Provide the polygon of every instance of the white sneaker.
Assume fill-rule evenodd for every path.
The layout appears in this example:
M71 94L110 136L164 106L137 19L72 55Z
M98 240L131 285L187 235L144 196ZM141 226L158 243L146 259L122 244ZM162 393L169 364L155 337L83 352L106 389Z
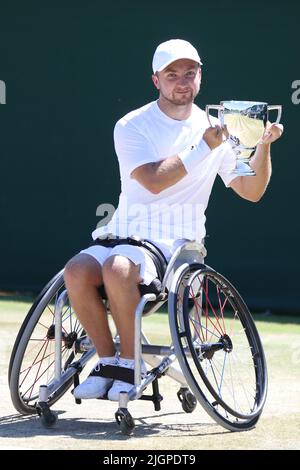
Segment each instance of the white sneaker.
M119 401L119 393L122 392L129 392L134 385L131 384L120 380L115 380L107 395L108 399L112 401ZM134 368L134 359L127 359L119 357L118 366L128 368L133 370ZM143 379L146 376L147 372L146 366L143 360L142 359L141 368L141 375Z
M113 379L90 374L96 374L100 372L100 365L118 365L118 361L117 357L113 356L114 357L108 357L100 358L95 366L86 380L79 385L74 389L73 394L76 399L85 399L102 398L107 392L113 383Z

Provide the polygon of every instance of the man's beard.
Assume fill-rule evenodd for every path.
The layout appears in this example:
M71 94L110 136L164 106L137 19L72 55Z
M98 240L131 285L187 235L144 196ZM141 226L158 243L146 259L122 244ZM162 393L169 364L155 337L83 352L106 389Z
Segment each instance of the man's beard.
M170 97L163 95L164 98L169 102L174 105L179 106L185 106L192 103L197 95L199 93L198 92L194 94L192 90L190 90L180 96L177 92L172 92L171 96Z

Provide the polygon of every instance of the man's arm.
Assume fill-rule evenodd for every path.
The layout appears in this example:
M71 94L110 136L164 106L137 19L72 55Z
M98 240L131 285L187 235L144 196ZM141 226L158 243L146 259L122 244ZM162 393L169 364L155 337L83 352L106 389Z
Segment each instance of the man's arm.
M158 162L147 163L137 168L132 172L131 177L137 180L141 185L154 194L159 194L163 190L175 184L183 178L187 173L185 168L181 160L178 156L172 156Z
M169 157L157 162L147 163L138 167L131 173L131 177L135 179L144 187L152 193L157 194L180 181L188 173L180 157L176 155ZM202 137L211 150L222 144L222 132L220 126L207 128Z
M237 194L243 198L253 202L258 202L264 194L270 180L272 170L271 159L271 153L270 151L271 143L277 140L282 135L283 127L281 124L273 124L267 128L265 133L262 139L262 143L258 145L254 155L250 162L251 167L255 172L257 176L240 176L236 178L231 182L230 186Z

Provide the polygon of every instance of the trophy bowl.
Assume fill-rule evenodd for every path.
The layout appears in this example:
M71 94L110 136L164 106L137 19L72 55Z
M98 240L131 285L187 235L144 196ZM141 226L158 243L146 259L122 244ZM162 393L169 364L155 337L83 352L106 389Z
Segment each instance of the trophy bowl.
M210 110L218 110L218 118L222 127L226 124L228 133L226 140L231 146L236 155L236 164L235 173L240 176L256 176L250 165L250 161L251 157L255 151L256 147L262 138L269 118L269 111L276 110L278 111L276 123L280 122L282 107L281 105L269 105L264 102L227 100L229 101L221 101L219 105L206 105L206 114L211 127Z

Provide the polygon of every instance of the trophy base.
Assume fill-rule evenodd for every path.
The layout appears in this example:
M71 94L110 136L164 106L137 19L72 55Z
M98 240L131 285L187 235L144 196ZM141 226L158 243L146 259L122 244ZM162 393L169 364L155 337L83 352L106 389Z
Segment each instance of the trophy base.
M256 174L247 161L237 160L236 167L234 171L234 173L240 176L255 176Z

